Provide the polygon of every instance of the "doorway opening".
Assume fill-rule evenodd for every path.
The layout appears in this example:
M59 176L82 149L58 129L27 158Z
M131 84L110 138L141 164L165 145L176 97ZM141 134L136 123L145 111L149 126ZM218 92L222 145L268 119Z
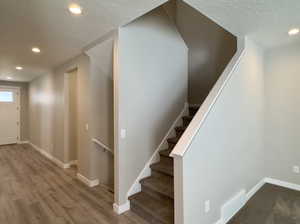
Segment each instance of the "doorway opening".
M0 145L15 144L20 140L20 89L17 87L10 87L0 86L0 115L1 113L0 120Z
M78 83L77 85L78 77L78 71L76 67L75 69L68 71L65 75L64 85L65 87L65 117L64 121L65 123L64 128L65 126L65 143L64 141L65 147L65 158L66 162L70 165L76 166L78 161Z

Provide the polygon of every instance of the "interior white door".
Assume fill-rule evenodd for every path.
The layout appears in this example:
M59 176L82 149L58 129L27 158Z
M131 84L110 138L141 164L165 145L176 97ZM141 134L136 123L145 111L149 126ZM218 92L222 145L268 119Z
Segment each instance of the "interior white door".
M12 88L0 87L0 145L11 144L17 143L19 136L20 131L19 128L19 122L20 114L19 109L20 111L19 89L15 88Z

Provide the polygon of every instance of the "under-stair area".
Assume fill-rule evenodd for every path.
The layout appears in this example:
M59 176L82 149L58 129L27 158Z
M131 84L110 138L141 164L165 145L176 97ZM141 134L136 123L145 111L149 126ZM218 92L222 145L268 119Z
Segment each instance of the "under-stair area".
M199 108L198 106L189 106L189 116L182 116L182 126L175 127L176 136L167 140L168 144L168 148L164 150L160 151L160 161L151 165L150 167L152 172L150 177L145 178L140 181L142 187L142 191L134 195L129 198L131 203L131 209L150 223L157 224L170 224L174 223L174 188L173 165L173 159L170 154L175 146L190 123L195 115Z

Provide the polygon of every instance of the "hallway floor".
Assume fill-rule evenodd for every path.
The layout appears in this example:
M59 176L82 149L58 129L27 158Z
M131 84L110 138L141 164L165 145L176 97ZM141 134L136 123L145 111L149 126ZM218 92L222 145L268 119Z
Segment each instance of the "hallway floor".
M228 224L300 224L300 192L276 186L275 185L265 184L255 195L253 198L248 201L248 202Z
M75 169L71 169L63 170L42 156L28 145L11 145L7 146L0 146L0 224L84 224L145 224L147 223L130 211L118 217L112 210L113 198L113 194L101 187L89 188L76 179L76 173Z

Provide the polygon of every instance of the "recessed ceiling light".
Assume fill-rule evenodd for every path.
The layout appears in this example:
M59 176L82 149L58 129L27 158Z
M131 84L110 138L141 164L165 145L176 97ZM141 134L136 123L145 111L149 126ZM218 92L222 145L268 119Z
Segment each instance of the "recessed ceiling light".
M16 69L18 70L22 70L24 68L20 66L17 66Z
M73 14L78 15L82 14L82 9L79 5L75 4L71 4L70 6L69 4L69 11Z
M5 78L8 80L12 80L12 77L8 76Z
M40 53L42 51L37 47L33 47L32 50L34 53Z
M298 28L294 28L290 30L289 31L288 33L290 36L298 34L300 30Z

